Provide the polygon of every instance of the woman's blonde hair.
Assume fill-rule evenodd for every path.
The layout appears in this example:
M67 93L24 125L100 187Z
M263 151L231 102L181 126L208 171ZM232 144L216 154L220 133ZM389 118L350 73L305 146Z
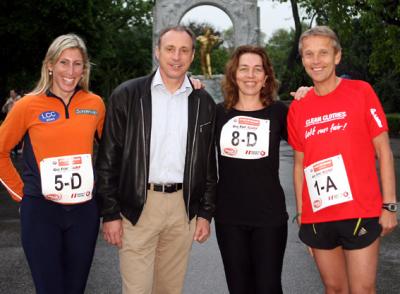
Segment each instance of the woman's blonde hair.
M30 94L35 95L45 93L52 85L53 80L47 65L51 64L54 65L57 61L64 50L69 49L79 49L82 55L84 65L83 74L81 79L78 84L82 89L88 92L89 90L90 67L90 63L88 55L86 46L82 38L75 34L69 33L58 37L53 41L49 47L45 57L42 63L41 73L41 77L36 86Z

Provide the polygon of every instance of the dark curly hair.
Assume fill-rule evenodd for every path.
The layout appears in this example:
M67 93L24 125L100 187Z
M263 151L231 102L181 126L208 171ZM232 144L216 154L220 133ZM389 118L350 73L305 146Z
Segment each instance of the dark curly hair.
M277 98L278 85L272 65L272 64L264 48L258 46L246 45L238 47L233 53L225 68L225 75L222 84L222 89L224 96L224 104L226 109L230 109L235 106L239 99L239 90L236 78L236 74L238 67L240 57L244 54L249 53L258 55L261 57L264 70L267 77L264 86L261 90L260 95L260 99L263 105L267 106L273 102Z

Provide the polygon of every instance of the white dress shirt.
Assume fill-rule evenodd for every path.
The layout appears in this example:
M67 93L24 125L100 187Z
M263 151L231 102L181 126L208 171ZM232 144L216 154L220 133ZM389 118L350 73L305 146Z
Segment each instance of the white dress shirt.
M149 183L163 184L172 183L183 183L187 140L188 116L188 97L193 90L191 85L187 76L185 78L180 88L174 93L170 93L165 86L161 77L159 69L158 68L152 82L151 88L152 104L152 122L151 131L150 156Z

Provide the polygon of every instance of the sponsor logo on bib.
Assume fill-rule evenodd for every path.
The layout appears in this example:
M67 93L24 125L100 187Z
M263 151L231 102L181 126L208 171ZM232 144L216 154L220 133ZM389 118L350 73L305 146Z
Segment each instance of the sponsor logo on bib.
M62 199L62 196L58 194L46 194L48 195L44 195L46 199L53 201L58 201Z
M232 156L236 155L237 153L237 149L226 147L228 148L224 148L224 150L223 150L225 154Z

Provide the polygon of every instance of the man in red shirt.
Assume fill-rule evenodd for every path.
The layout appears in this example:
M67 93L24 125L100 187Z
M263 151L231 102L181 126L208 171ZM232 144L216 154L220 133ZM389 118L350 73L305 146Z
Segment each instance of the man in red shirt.
M378 98L370 85L363 81L347 80L337 77L335 69L341 58L341 48L337 36L329 27L317 26L303 33L300 38L299 49L306 72L313 79L314 87L302 100L293 102L289 110L288 121L289 142L294 149L294 181L299 224L301 223L299 235L301 240L310 247L321 275L327 293L375 293L376 270L378 261L379 237L390 233L397 224L397 210L393 156L390 148L386 118ZM382 187L381 193L374 157L378 158Z

